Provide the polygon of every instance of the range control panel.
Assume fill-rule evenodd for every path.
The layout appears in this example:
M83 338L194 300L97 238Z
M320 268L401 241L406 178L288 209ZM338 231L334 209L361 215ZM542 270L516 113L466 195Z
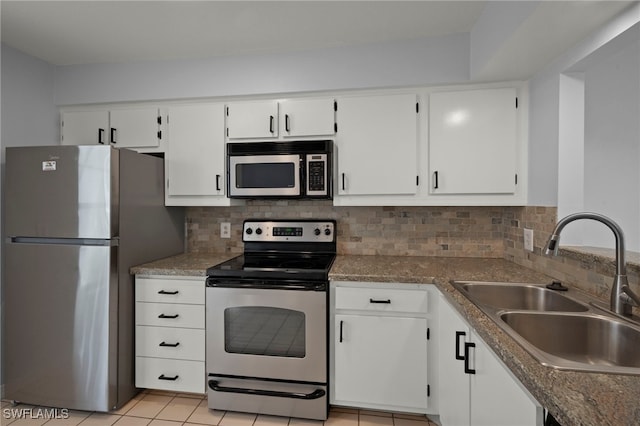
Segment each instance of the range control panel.
M243 242L333 242L335 239L335 221L270 221L246 220L243 225Z

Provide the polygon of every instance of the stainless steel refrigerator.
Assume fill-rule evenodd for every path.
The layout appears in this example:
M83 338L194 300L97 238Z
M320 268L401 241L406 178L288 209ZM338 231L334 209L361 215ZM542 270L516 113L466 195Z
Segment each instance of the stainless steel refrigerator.
M134 287L130 266L184 252L184 212L179 208L165 208L164 203L163 159L107 146L43 146L6 148L5 203L4 328L3 332L5 399L45 406L84 410L107 411L118 408L135 395L134 376Z

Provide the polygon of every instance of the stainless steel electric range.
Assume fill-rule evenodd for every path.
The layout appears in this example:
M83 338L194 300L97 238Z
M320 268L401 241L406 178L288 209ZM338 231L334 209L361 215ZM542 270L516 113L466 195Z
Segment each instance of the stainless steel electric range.
M246 220L243 225L244 254L208 269L206 293L206 367L208 375L208 408L325 420L328 412L328 274L336 254L336 224L334 220Z

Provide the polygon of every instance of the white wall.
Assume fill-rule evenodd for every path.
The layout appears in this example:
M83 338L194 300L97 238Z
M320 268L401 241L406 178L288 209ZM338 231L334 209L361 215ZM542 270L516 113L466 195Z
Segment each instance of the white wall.
M85 65L57 67L55 79L55 102L59 105L72 105L92 103L245 95L422 85L464 82L469 80L469 34L456 34L434 38L426 38L409 41L383 43L280 54L220 57L204 60Z
M10 146L38 145L43 144L56 144L58 140L58 127L57 110L53 100L53 87L54 67L44 62L1 44L1 77L0 164L0 196L3 210L5 147ZM4 300L0 300L0 316L4 328L3 310ZM4 214L0 209L0 224ZM4 241L4 226L2 226L2 241ZM0 350L0 366L2 363L2 350ZM3 383L2 377L0 372L0 383ZM2 251L0 243L0 256ZM0 330L0 343L2 336Z
M612 218L621 225L625 234L628 249L640 252L640 180L638 174L640 151L640 40L591 65L584 73L585 79L584 192L584 210L600 212ZM611 232L602 225L586 228L583 238L583 244L588 246L613 247L615 241Z
M624 40L626 45L628 39L638 39L636 26L640 20L640 3L630 8L548 65L531 78L530 83L529 160L529 182L528 201L529 205L558 206L558 160L560 129L559 113L561 75L566 73L583 72L585 68L599 52L616 45L618 40Z

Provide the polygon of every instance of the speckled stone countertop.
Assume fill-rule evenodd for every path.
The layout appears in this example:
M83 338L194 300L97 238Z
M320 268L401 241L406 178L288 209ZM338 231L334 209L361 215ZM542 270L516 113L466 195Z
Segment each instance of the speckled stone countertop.
M434 283L453 306L466 318L469 323L537 400L564 426L605 426L640 425L640 377L636 376L563 371L543 366L530 355L490 319L451 285L449 281L458 280L543 283L551 281L551 277L520 266L502 259L380 256L360 256L338 255L330 272L330 280L384 282ZM150 275L205 275L207 268L228 259L234 255L198 254L184 254L131 268L131 273Z
M183 254L162 259L148 263L132 267L130 270L130 274L149 275L195 276L205 276L207 268L223 262L236 256L235 255L219 254L189 253Z

